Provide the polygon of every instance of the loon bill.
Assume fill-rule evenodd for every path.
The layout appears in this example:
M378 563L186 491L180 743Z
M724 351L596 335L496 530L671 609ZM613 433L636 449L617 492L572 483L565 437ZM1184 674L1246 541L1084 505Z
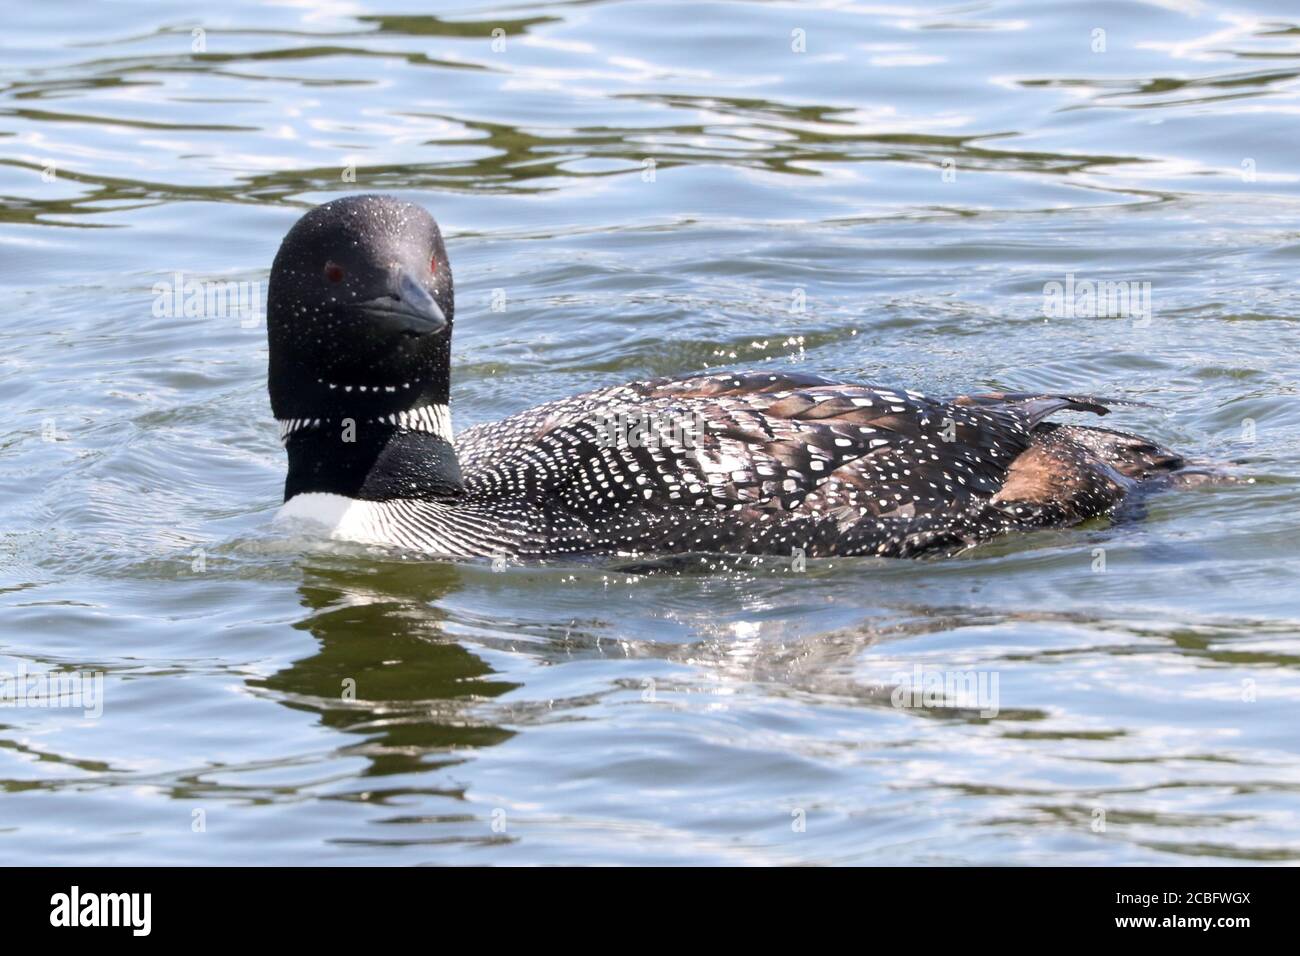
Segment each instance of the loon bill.
M451 269L437 223L423 208L382 195L362 195L331 201L305 214L286 235L273 264L268 297L269 397L290 462L280 517L322 524L333 537L451 556L537 558L585 555L660 555L693 552L818 556L953 553L1005 532L1071 525L1111 511L1141 482L1182 468L1182 457L1136 435L1045 420L1059 410L1107 413L1106 400L1080 396L997 393L938 400L913 391L784 372L718 373L632 382L552 402L453 436L448 401L454 300Z

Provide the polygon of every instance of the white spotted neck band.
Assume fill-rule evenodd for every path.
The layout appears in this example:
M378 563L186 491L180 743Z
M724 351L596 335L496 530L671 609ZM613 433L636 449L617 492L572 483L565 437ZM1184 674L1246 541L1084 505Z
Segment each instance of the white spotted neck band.
M438 436L449 442L453 441L449 406L442 404L429 404L423 406L382 416L356 420L363 424L386 423L407 431L421 432ZM341 419L312 418L277 419L281 444L286 443L291 435L306 429L327 427L347 421L345 417Z

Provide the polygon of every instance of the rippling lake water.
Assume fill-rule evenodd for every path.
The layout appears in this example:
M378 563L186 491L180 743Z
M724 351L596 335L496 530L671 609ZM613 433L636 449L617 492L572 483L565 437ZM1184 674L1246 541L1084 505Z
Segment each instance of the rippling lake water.
M0 384L7 412L0 462L0 670L46 691L0 701L0 861L15 863L580 863L1167 864L1295 862L1300 856L1300 549L1297 544L1300 210L1300 17L1294 4L1197 2L865 4L595 2L496 6L288 1L276 4L50 3L8 18L0 43ZM240 312L192 314L163 305L169 282L264 284L280 237L309 205L360 190L389 192L429 207L446 232L458 291L452 407L458 429L597 385L723 366L776 366L951 395L973 389L1091 391L1143 400L1109 419L1253 481L1155 496L1124 520L998 541L951 560L776 563L729 574L670 564L650 574L610 565L490 568L283 539L268 528L282 492L284 461L265 391L265 325ZM1045 314L1050 283L1117 282L1151 307ZM80 685L49 686L49 671L95 674Z

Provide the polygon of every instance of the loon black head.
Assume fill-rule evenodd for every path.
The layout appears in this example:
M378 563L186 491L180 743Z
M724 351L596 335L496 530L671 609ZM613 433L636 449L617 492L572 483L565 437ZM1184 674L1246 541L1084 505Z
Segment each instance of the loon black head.
M418 206L382 195L359 195L332 201L310 211L295 224L283 240L272 267L267 302L270 400L289 452L290 468L284 497L310 490L357 496L387 494L386 480L417 486L416 493L443 493L459 485L448 414L450 344L454 307L452 273L439 227L431 215ZM402 462L419 458L428 462L427 474L409 475Z
M268 292L269 386L273 413L281 420L351 417L359 419L381 417L429 404L446 404L450 335L454 308L452 276L441 233L433 217L421 207L385 196L363 195L334 200L310 211L297 222L283 240L272 267Z

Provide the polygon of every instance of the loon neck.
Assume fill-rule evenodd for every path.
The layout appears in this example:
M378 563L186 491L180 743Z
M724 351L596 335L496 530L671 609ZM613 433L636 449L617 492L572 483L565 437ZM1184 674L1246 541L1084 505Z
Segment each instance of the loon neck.
M416 498L425 500L455 498L463 492L459 463L453 446L449 409L445 404L422 404L407 410L375 415L337 415L329 418L279 419L282 439L288 452L289 466L285 487L285 501L299 494L315 492L373 501Z

